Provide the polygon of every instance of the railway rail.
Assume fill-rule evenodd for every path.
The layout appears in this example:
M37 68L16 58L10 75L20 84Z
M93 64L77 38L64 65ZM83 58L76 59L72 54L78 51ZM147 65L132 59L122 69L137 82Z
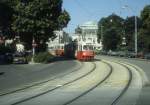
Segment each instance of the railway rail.
M88 90L78 96L71 100L61 105L71 105L71 103L75 101L81 97L87 94L94 89L101 85L102 85L102 83L106 81L108 78L109 80L110 75L111 76L114 69L113 69L112 65L107 62L104 62L108 64L111 69L109 73L104 79L94 86ZM121 65L124 67L125 67L129 74L129 79L126 85L122 90L119 95L114 98L114 100L108 105L116 105L117 103L120 99L125 93L128 89L131 83L132 79L132 72L131 71L127 66L117 62L114 62Z
M93 61L92 63L94 66L91 70L79 77L73 80L63 84L60 86L58 86L52 89L46 91L38 94L31 97L29 97L24 99L11 104L9 105L17 105L26 101L28 101L32 99L43 95L53 91L67 85L74 82L79 80L85 77L90 74L94 71L95 71L96 67L96 65ZM11 94L14 94L15 93L26 89L29 88L39 85L39 84L43 84L43 82L41 83L35 84L29 87L23 88L18 90L3 94L2 96L1 94L1 97L4 96ZM71 72L67 74L63 75L64 76L68 75L74 72L73 70L72 72ZM47 82L53 81L51 80L48 81L44 81L44 83ZM109 76L112 71L108 74ZM102 82L105 80L100 81ZM78 70L80 70L79 67Z
M63 104L64 105L68 105L79 98L87 94L101 84L107 79L108 79L111 74L112 74L113 70L112 66L108 63L104 62L105 63L110 67L110 70L108 74L106 74L108 75L104 77L103 80L102 80L88 90L78 96L71 100Z
M57 86L51 89L47 90L43 92L27 98L11 103L10 105L21 105L19 104L27 105L23 103L29 102L31 101L32 103L32 99L35 99L41 97L46 94L51 94L53 92L57 91L58 89L65 88L67 86L69 86L76 82L77 82L90 75L94 72L96 71L97 67L96 62L101 62L108 66L109 68L107 75L104 76L101 80L97 81L97 83L91 86L86 90L75 96L71 99L69 99L63 103L60 104L63 105L71 105L79 99L89 94L95 89L97 88L101 88L105 83L106 82L107 84L107 82L113 74L115 70L113 67L113 66L109 61L97 60L99 61L95 61L91 62L93 66L89 71L76 78L75 78L72 80L62 84L59 86ZM127 78L128 76L127 80L128 80L126 84L120 89L122 90L117 92L119 92L117 96L116 94L108 105L116 105L121 99L128 90L131 84L133 79L132 72L131 68L127 66L131 66L129 65L118 62L112 62L114 63L121 66L126 71L128 75ZM10 93L6 93L6 94L0 96L4 96L7 95L12 94L19 91L24 89L20 89L20 90L14 91ZM71 74L72 72L73 74L76 70L75 71L71 71L70 73L60 76L63 77L64 77ZM58 77L56 77L48 81L46 81L43 83L48 82L52 82L50 81L60 78ZM32 87L43 84L44 83L39 84L41 83L31 86ZM83 67L80 67L78 68L78 72L81 68ZM31 87L26 87L29 88ZM23 88L25 89L27 88Z
M80 63L81 66L77 67L79 68L76 68L73 70L65 74L62 74L54 77L47 80L35 83L29 85L16 89L12 90L8 92L4 92L2 93L1 91L0 96L10 95L8 94L10 94L18 92L24 90L37 86L54 80L57 78L63 77L77 71L78 70L80 70L84 65L81 61L81 65Z
M119 100L125 93L128 89L130 85L133 78L132 77L132 73L130 69L125 65L120 63L117 63L125 67L127 70L129 74L129 80L127 84L121 92L114 100L111 104L112 105L116 105L116 104Z
M73 80L63 84L60 86L58 86L54 88L41 93L36 95L22 100L14 103L10 105L17 105L24 102L32 99L43 95L53 91L57 89L63 87L61 86L65 86L78 80L79 80L88 75L94 71L96 67L95 63L94 66L90 71L83 75Z

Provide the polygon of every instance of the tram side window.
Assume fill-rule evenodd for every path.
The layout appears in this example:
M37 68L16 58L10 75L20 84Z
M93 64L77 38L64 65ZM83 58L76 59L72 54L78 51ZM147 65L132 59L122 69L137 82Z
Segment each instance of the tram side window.
M84 46L83 47L84 50L88 50L88 48L86 45Z
M93 46L89 46L89 50L94 50L95 46L93 49Z
M53 47L49 47L50 50L53 50L55 48Z
M79 45L78 48L79 51L82 51L82 45Z

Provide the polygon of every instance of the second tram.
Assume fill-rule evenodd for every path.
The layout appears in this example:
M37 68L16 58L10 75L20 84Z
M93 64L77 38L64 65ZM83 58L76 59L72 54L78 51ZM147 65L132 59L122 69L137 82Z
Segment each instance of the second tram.
M65 46L65 52L64 50L65 56L75 58L78 60L82 61L86 61L93 60L95 55L93 47L94 46L89 44L83 43L78 43L72 42L74 43L70 43L66 45Z

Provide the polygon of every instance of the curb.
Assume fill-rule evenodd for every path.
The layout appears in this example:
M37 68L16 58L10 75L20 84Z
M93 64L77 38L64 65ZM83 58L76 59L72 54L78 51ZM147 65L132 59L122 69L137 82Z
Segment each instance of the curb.
M30 62L27 64L42 64L40 63Z
M139 75L140 74L142 78L142 82L143 86L150 86L150 80L149 80L147 75L146 74L143 70L143 69L139 67L136 65L126 62L122 61L124 62L120 62L119 60L120 63L124 63L130 66L131 66L137 70L138 73L139 71ZM150 60L148 61L149 63L150 61ZM136 59L131 59L134 60ZM145 60L144 58L143 61ZM142 60L142 59L141 58L141 60ZM140 60L139 59L139 61L140 61ZM119 61L117 61L117 62L118 62Z
M137 71L138 73L139 71L139 75L140 74L142 78L142 82L143 86L150 86L150 82L146 74L143 70L144 69L142 69L139 67L133 64L131 64L127 62L122 62L120 63L124 63L135 68Z
M112 57L121 58L133 60L144 61L150 62L150 60L148 59L136 58L132 58L124 57L114 56L102 55L95 55L97 56L101 56Z

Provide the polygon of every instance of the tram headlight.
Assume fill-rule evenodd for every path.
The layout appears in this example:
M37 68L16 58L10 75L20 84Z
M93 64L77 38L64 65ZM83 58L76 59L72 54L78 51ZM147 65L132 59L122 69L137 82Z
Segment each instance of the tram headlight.
M87 55L85 54L87 53L83 52L83 56Z

